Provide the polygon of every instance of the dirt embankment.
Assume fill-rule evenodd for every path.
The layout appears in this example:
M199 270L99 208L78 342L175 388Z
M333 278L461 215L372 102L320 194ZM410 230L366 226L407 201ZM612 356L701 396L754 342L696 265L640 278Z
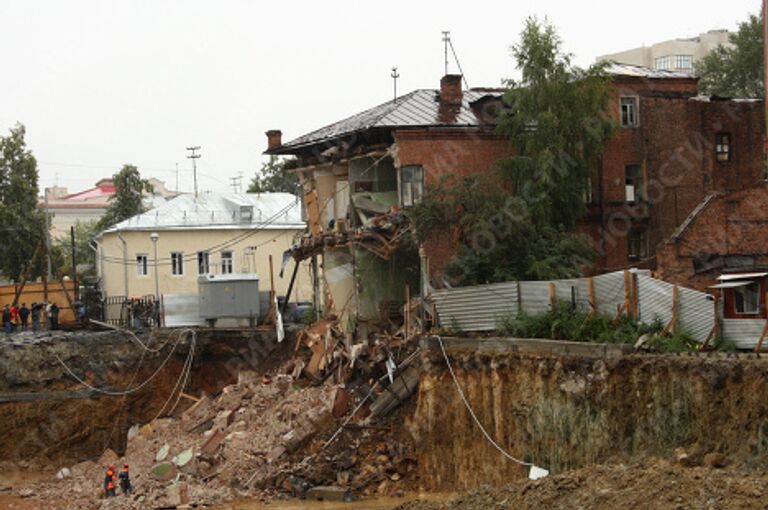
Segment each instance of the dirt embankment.
M22 334L0 339L0 459L5 469L55 468L98 456L108 447L118 452L124 452L127 430L132 424L148 422L161 410L183 369L191 344L190 336L180 337L178 332L158 331L151 336L139 335L141 341L157 352L147 351L128 335L116 332L94 333L64 333L54 336L37 336ZM199 332L189 380L184 392L194 395L214 393L235 381L240 368L268 368L285 357L290 350L290 340L278 345L270 334L225 332ZM126 395L107 395L89 389L75 380L65 367L94 387L117 392L147 383L139 390ZM182 398L179 406L188 406L191 402Z
M677 448L683 448L699 463L707 453L721 452L731 465L751 469L768 467L768 359L745 355L726 357L722 355L698 356L638 355L609 358L523 354L489 354L449 351L458 379L481 423L503 448L515 456L551 470L554 474L580 467L606 463L632 463L653 456L670 458ZM498 486L527 475L527 469L504 459L481 434L458 395L441 353L432 350L425 358L416 412L409 425L419 447L418 463L421 483L426 490L448 491L489 485Z

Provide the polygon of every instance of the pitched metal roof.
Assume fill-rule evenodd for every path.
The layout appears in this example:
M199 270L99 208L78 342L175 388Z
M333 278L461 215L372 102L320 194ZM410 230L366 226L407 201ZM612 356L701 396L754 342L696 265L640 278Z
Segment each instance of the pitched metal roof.
M306 225L301 216L301 208L297 197L289 193L250 193L246 194L224 193L204 193L196 197L191 194L180 195L142 214L132 217L105 230L102 234L120 231L141 230L240 229L290 229L303 230Z
M419 89L342 120L308 133L282 145L276 152L282 152L286 149L296 149L324 141L334 139L360 131L373 128L417 127L431 126L476 127L482 124L471 108L472 103L484 97L493 97L500 98L503 94L502 90L486 89L468 90L463 92L463 99L461 107L456 114L447 121L440 111L439 91L432 89Z

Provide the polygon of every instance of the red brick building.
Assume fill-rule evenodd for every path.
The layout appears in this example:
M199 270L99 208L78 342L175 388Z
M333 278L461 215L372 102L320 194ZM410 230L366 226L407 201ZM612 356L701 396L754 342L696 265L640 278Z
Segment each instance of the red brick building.
M615 83L608 112L619 126L596 165L587 214L580 227L593 238L598 254L595 270L600 272L633 266L654 267L654 247L669 236L707 194L743 188L762 178L762 103L698 97L697 80L685 74L615 64L607 68ZM445 175L469 175L488 171L494 162L512 153L510 142L495 133L495 117L502 105L502 89L462 89L460 76L444 76L439 90L418 90L283 144L280 131L269 131L269 154L294 155L306 195L313 235L345 227L365 227L372 213L385 212L394 206L406 208L419 199L425 188ZM448 234L422 245L422 279L440 287L441 269L457 248L455 240ZM356 256L341 256L337 249L324 253L325 270L349 266L354 274ZM349 301L356 284L351 283L332 300L337 303ZM400 294L404 281L394 277L392 288L377 296Z

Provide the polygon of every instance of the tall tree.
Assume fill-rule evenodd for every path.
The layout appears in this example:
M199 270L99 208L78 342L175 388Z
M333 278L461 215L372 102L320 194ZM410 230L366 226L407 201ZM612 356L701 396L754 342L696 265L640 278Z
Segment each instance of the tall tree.
M511 48L522 77L520 81L509 80L504 98L507 108L500 116L498 132L509 137L515 154L498 165L504 176L510 177L514 195L523 199L529 209L531 219L539 225L572 230L586 211L585 197L600 153L613 132L614 123L606 113L610 90L610 83L601 63L584 70L572 66L570 56L561 50L562 43L551 24L528 17L519 43Z
M521 81L508 81L504 100L506 107L500 114L497 131L510 139L513 155L497 163L495 175L479 175L469 179L449 178L429 188L422 201L410 211L419 239L445 238L446 228L460 240L458 252L447 265L446 274L454 284L472 284L515 279L548 279L575 276L592 260L594 253L590 238L576 232L577 223L586 211L586 198L599 155L614 129L614 122L606 112L611 85L601 65L582 70L572 67L570 56L562 53L560 40L551 24L528 18L519 43L511 48L522 75Z
M729 97L763 98L764 92L764 73L762 22L759 16L750 14L749 19L739 24L738 31L729 36L730 46L720 45L697 63L696 71L700 78L699 85L700 91L705 94Z
M117 223L144 212L142 201L144 192L152 192L152 186L148 181L142 178L136 166L126 163L119 172L113 175L113 179L116 190L115 194L110 198L110 204L103 217L99 220L98 229L104 230Z
M42 213L37 209L38 193L38 172L36 159L26 147L25 134L25 126L18 124L11 129L8 136L0 137L0 272L9 279L18 280L31 260L42 238L44 229L44 221Z
M256 174L251 181L247 191L250 193L277 192L297 193L299 188L299 181L297 176L286 169L286 162L272 155L267 163L263 164L261 169Z

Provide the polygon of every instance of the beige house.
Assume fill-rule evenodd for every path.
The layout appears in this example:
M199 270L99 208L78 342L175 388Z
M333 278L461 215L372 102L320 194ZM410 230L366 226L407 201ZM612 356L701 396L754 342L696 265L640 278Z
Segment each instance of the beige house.
M730 45L729 38L730 33L726 30L712 30L692 38L676 39L610 54L599 56L596 61L611 61L663 70L693 73L695 64L719 45Z
M240 194L228 193L207 193L197 196L181 195L147 212L124 221L99 234L96 240L98 247L97 266L105 296L137 297L156 294L156 288L160 295L198 293L198 276L209 274L243 274L260 276L260 290L270 290L269 256L273 259L275 286L278 295L285 296L294 267L292 260L287 263L283 276L279 275L284 252L291 247L295 237L304 231L306 225L301 216L301 206L296 196L286 193ZM308 264L302 264L298 271L290 301L311 301L311 282Z

